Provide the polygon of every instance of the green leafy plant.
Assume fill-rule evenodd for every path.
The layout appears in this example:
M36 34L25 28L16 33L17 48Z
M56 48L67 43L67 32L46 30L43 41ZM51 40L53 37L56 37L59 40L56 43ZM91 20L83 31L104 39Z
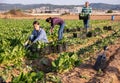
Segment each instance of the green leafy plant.
M12 83L34 83L42 81L44 77L44 73L42 72L36 72L38 73L34 72L33 72L25 74L22 72L18 77L14 77L12 80Z
M70 70L75 66L79 65L81 63L80 59L79 59L77 54L75 53L62 53L64 54L60 54L58 58L56 58L58 59L52 62L53 71L56 71L60 73L63 72L69 71Z
M46 75L46 81L49 82L58 83L62 83L60 77L56 75L53 73L49 73L47 74Z

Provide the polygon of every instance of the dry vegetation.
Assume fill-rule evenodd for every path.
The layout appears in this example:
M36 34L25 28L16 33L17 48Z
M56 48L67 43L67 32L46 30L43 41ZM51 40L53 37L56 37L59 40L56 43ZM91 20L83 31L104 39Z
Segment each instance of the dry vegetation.
M35 19L33 18L41 19L45 19L51 15L49 15L45 16L47 15L37 16L32 16L24 13L20 10L10 10L9 12L2 14L0 14L0 18L7 18L20 19ZM111 20L111 15L107 15L103 14L105 15L91 15L91 19L94 20ZM57 16L58 17L60 17L64 19L71 20L76 20L77 19L78 21L78 15L60 15L62 16ZM120 20L120 15L115 15L115 20ZM51 16L51 17L57 17L56 16L52 16Z

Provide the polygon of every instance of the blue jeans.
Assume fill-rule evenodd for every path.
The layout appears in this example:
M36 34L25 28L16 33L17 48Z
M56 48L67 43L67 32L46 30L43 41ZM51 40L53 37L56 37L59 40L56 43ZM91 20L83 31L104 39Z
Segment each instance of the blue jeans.
M63 32L65 24L64 22L62 25L61 24L58 32L58 40L61 40L63 37Z
M85 20L83 20L84 24L84 28L89 28L89 19Z
M86 29L86 32L88 32L89 24L89 19L85 19L87 20L83 20L84 24L84 28Z

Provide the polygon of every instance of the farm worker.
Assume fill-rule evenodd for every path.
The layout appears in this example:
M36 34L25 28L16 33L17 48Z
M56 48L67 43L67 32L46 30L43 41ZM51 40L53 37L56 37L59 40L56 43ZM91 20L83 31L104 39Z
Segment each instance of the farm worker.
M55 25L59 25L60 27L59 26L58 36L58 40L61 40L63 37L63 32L65 24L65 23L61 18L55 17L51 18L53 17L50 17L46 19L46 23L47 22L51 24L50 33L53 33L53 29Z
M38 21L34 21L33 23L34 29L32 32L32 33L27 41L24 46L27 46L29 41L32 43L36 43L37 41L41 41L47 43L48 41L46 33L44 30L45 29L43 29L39 26L39 22Z
M112 22L113 20L114 22L115 17L113 14L111 17Z
M93 8L89 7L89 2L85 2L85 6L82 8L82 12L85 16L89 16L88 17L87 19L83 19L84 27L86 30L86 32L88 32L89 24L90 14L92 13L92 9Z

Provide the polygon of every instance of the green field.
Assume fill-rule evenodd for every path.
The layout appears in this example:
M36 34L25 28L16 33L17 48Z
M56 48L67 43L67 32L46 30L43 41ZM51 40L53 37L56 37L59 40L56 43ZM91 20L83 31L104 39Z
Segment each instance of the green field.
M100 28L101 30L100 34L94 37L87 38L81 39L83 38L73 38L72 36L73 32L68 33L64 33L64 38L60 43L64 41L64 42L68 42L68 47L70 48L66 51L68 52L57 53L48 55L41 55L38 53L32 53L24 48L24 46L23 46L28 37L31 33L33 29L32 22L35 20L24 20L6 19L0 19L0 75L5 81L10 82L12 81L14 83L37 83L35 82L45 83L44 81L51 81L56 83L60 83L60 79L57 75L53 74L52 75L48 73L47 74L42 71L43 70L39 70L37 66L31 66L32 61L38 60L39 59L40 60L45 57L51 56L52 57L57 56L56 60L53 60L52 62L52 66L50 69L52 73L54 72L57 73L63 73L73 69L75 67L81 64L86 60L92 57L96 57L94 56L90 56L101 50L104 45L108 45L114 43L114 41L118 39L118 37L116 37L120 35L120 22L115 22L99 20L94 20L90 22L90 25L91 29L89 30L95 31L95 28ZM39 20L41 28L42 26L45 31L46 31L48 38L48 40L54 42L53 45L55 45L59 43L60 42L56 42L57 38L57 36L58 26L55 27L54 34L52 35L49 34L49 31L50 25L43 20ZM78 27L83 28L83 24L82 21L78 20L66 20L65 22L66 24L65 29L69 29L78 28ZM107 31L103 30L103 26L112 26L114 31ZM46 75L47 79L46 80L44 79L45 73ZM77 48L76 50L73 50L72 47ZM69 49L71 48L72 50ZM116 35L115 33L116 31ZM105 34L105 38L104 36Z

